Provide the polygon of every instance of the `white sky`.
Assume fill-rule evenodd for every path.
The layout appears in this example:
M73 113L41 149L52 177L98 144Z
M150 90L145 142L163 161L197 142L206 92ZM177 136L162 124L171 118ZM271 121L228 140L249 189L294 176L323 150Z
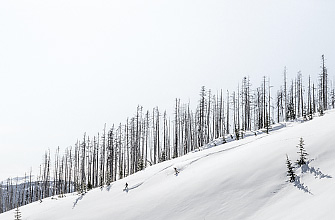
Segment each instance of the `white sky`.
M201 1L193 0L140 0L117 1L109 0L1 0L0 6L0 180L9 177L23 176L32 167L35 174L45 151L49 148L53 151L58 145L62 149L75 143L86 132L91 136L102 130L104 123L108 124L125 122L126 117L134 115L138 103L148 110L158 105L161 110L166 109L171 113L175 98L180 98L184 102L196 103L201 85L214 91L221 89L235 89L243 76L249 75L254 86L259 86L262 75L270 76L272 84L279 86L282 81L283 68L287 65L289 77L294 77L298 70L302 71L305 81L308 74L317 75L320 70L321 55L325 54L330 74L333 78L335 55L335 2L331 0L255 0L240 1L212 0Z

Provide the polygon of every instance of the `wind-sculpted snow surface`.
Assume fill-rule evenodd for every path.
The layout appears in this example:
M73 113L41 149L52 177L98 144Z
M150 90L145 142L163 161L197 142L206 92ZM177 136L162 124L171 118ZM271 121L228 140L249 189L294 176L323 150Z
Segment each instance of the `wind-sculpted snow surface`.
M228 137L225 144L221 144L223 140L218 140L185 156L149 167L144 170L126 178L112 183L110 186L94 189L84 195L70 194L63 198L53 199L49 198L20 208L23 220L43 220L47 219L68 220L100 220L115 219L119 220L142 219L151 220L164 219L179 220L244 219L263 220L317 219L328 220L335 219L335 152L335 112L331 111L320 117L316 117L312 120L307 122L294 122L276 125L268 135L262 132L246 134L244 139L236 141ZM289 183L286 174L286 153L294 163L299 157L296 146L299 142L300 137L303 137L309 157L308 163L300 168L295 168L297 179L294 183ZM14 211L0 214L0 220L14 219ZM128 190L124 190L126 181L128 185ZM177 174L175 168L180 172Z

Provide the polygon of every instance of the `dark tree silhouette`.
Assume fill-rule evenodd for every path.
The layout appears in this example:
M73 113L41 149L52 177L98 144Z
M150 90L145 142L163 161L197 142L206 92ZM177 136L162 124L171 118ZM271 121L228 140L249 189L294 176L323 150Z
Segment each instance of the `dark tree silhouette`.
M304 164L306 164L308 154L305 149L304 146L305 145L304 142L303 138L301 136L299 145L297 145L297 146L299 150L297 153L299 154L299 158L296 163L297 165L302 166Z
M287 158L286 162L287 168L287 176L289 177L289 181L291 182L294 182L295 180L295 173L293 168L292 165L291 161L289 159L287 154L286 153L286 158Z

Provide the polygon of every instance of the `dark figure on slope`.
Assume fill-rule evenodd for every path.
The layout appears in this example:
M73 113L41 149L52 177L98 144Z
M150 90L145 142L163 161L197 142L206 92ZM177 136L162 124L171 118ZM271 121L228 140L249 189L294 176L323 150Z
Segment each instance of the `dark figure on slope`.
M178 168L174 168L176 177L179 173L180 172L176 169Z
M128 183L126 182L125 186L124 191L128 191Z

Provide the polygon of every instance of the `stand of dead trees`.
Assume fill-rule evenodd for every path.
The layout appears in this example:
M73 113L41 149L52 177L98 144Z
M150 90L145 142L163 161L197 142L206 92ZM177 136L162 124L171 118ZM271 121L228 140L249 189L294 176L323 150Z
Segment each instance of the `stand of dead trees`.
M335 100L334 83L329 80L324 55L321 59L321 68L317 84L312 83L310 76L304 76L302 72L298 72L295 79L288 81L286 66L283 73L283 84L277 92L271 91L270 79L264 77L259 86L253 89L249 77L243 78L236 91L230 92L221 90L214 93L203 86L200 90L198 105L195 109L191 109L190 103L183 103L177 98L175 102L174 115L170 118L166 112L156 107L151 110L143 110L143 106L138 106L134 116L128 118L124 124L113 125L109 128L105 126L101 133L91 136L84 134L82 138L78 139L74 146L66 148L63 152L58 148L52 158L50 151L45 152L38 174L33 176L31 171L23 178L10 179L0 184L0 213L37 201L42 202L45 197L62 197L72 192L84 193L92 188L101 187L140 171L151 165L182 156L203 146L220 137L223 144L227 138L239 139L244 138L246 132L259 130L269 133L272 123L302 118L309 121L316 114L323 115L325 110L335 107Z

